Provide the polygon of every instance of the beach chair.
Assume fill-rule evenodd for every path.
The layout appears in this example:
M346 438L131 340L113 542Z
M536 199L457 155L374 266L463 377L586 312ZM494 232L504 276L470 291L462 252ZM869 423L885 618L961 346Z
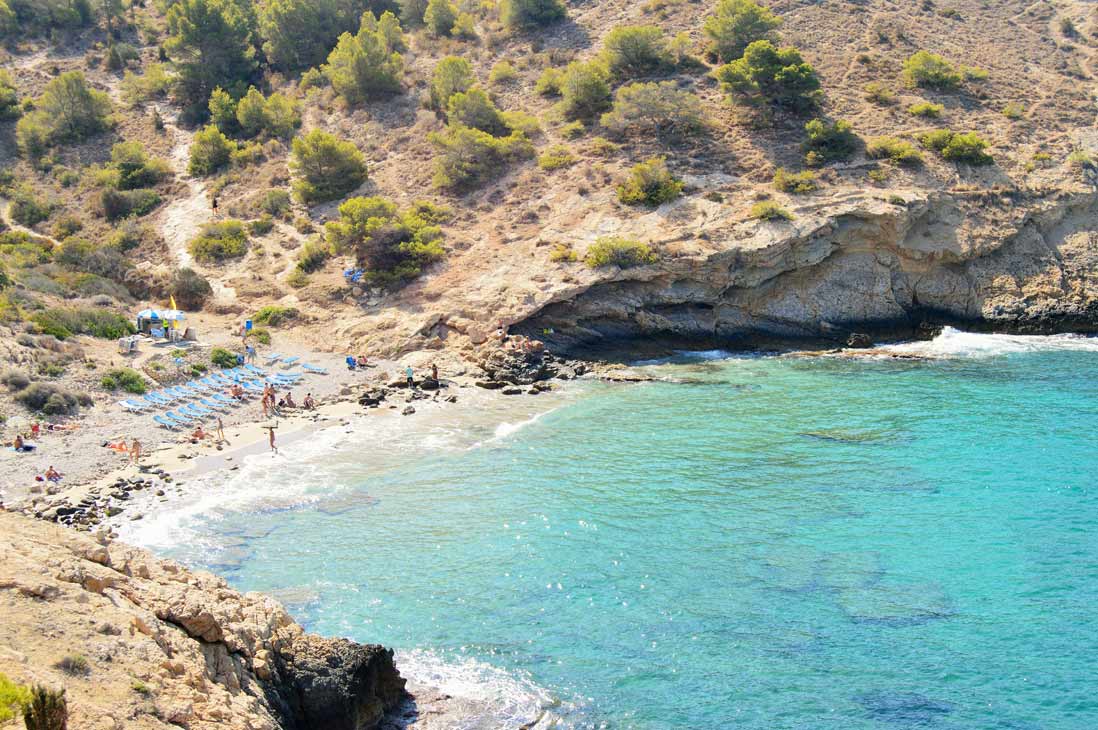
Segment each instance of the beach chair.
M149 406L127 399L127 400L118 401L118 405L127 411L136 412L142 412L148 408Z
M267 365L271 365L276 362L278 362L282 358L281 354L277 353L270 353L264 358Z
M187 383L185 387L186 387L198 393L208 393L211 388L198 380L194 380Z
M182 426L187 426L195 419L193 417L182 415L171 411L167 411L161 414L162 417L172 422Z
M308 363L302 363L301 367L308 372L314 374L326 375L329 373L325 368L312 365Z
M241 387L246 391L250 391L256 393L263 393L263 387L250 382L241 384Z
M159 415L154 415L152 418L157 424L170 430L176 430L181 427L178 424L174 423Z
M244 365L245 370L258 376L262 377L266 375L266 371L251 364Z
M183 401L189 399L193 395L180 386L173 386L162 389L164 392L174 397L178 400Z
M186 415L192 416L199 419L204 419L211 415L214 412L210 409L194 403L188 405L180 406L178 411Z
M151 392L144 396L145 400L151 403L162 406L170 403L174 400L158 392Z
M282 367L287 368L292 367L301 357L295 356L290 356L282 359Z
M232 407L238 404L240 401L226 395L219 393L215 393L210 396L209 400L219 404L225 407Z
M201 405L213 411L218 411L225 412L230 408L229 404L213 400L212 398L202 398L197 402Z

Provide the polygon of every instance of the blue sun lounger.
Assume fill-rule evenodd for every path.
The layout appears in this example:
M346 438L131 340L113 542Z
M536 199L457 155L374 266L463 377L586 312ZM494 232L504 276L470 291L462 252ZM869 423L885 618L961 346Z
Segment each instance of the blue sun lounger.
M287 368L293 366L301 358L297 356L293 356L291 357L287 357L282 359L282 367Z
M327 369L309 364L310 363L302 363L301 366L303 369L310 373L316 374L327 375L328 373Z
M213 400L212 398L203 398L198 401L198 403L205 407L214 411L226 411L230 408L229 404Z
M245 370L258 376L262 377L266 375L266 371L251 364L244 365Z
M136 412L142 412L150 407L128 399L126 400L118 401L118 405L127 411Z
M193 404L181 406L176 410L183 414L201 420L206 418L213 413L210 409Z
M144 397L146 401L153 405L160 406L168 405L173 400L166 398L166 397L155 392L149 392Z
M265 358L265 362L270 365L281 360L282 356L278 353L269 353Z
M183 425L188 425L193 421L198 420L196 417L178 413L176 412L168 411L161 414L167 419Z
M233 407L241 402L236 399L220 393L216 393L211 395L209 400L220 404L225 407Z
M170 430L176 430L180 427L178 424L174 423L159 415L154 415L152 418L157 424Z

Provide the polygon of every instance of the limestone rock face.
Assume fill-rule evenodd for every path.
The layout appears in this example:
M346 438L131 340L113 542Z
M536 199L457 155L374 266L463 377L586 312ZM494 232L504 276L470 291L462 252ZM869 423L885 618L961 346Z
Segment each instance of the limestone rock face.
M273 730L366 730L377 727L387 712L397 707L404 698L404 683L387 648L306 634L275 600L257 593L241 594L210 573L194 572L133 547L0 511L0 671L17 681L42 683L67 689L73 730L96 727ZM91 671L85 676L72 676L55 667L62 658L73 655L85 656Z

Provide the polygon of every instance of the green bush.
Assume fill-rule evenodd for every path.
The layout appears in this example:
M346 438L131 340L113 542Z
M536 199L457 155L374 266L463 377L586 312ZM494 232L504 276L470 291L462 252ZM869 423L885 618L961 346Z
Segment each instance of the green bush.
M986 81L990 74L984 69L978 67L962 66L960 70L963 79L967 81Z
M188 165L189 174L197 176L204 176L212 174L228 165L233 154L237 149L236 143L228 139L220 129L213 125L209 125L195 134L190 149L190 157Z
M547 171L555 170L570 166L578 160L568 147L561 145L553 145L537 158L537 163L540 168Z
M800 113L815 107L819 97L820 82L814 68L804 60L799 51L791 47L777 48L767 40L758 40L749 44L740 58L717 68L714 73L724 89L733 99L748 103L756 104L764 102Z
M100 381L103 388L112 391L119 389L132 394L144 394L147 390L146 382L139 372L129 368L117 368L109 371Z
M943 105L923 101L915 103L908 107L908 113L914 116L936 119L940 117L945 109Z
M68 712L64 689L52 690L37 684L31 691L31 695L28 702L23 706L23 719L27 730L65 730L67 726Z
M166 16L169 36L164 43L166 55L170 55L177 77L174 84L175 96L184 104L188 116L194 118L203 112L212 91L219 86L225 89L240 88L253 74L256 67L254 34L255 18L254 6L216 0L186 0L160 5L167 8Z
M127 190L118 190L111 188L106 188L99 193L99 206L107 220L112 222L129 217L140 217L148 214L160 204L161 198L157 192L149 189Z
M484 91L475 85L467 91L455 93L450 99L447 110L447 118L451 125L459 125L479 130L496 137L506 135L511 131L506 123L502 114Z
M350 104L360 104L368 100L383 97L400 92L404 68L403 59L393 46L394 40L386 30L396 18L389 12L384 13L382 19L388 21L383 27L371 12L367 11L363 16L363 22L357 35L342 34L322 69L335 91Z
M188 249L191 255L198 261L208 263L218 263L228 259L241 257L247 252L248 240L244 225L241 221L231 219L207 224L202 227L199 235L188 244Z
M69 71L50 81L45 88L42 95L35 103L35 110L20 120L20 125L40 126L45 134L45 144L56 144L68 141L80 141L108 129L111 106L109 96L90 87L81 71Z
M923 50L915 53L904 62L903 69L903 75L906 82L910 85L942 90L949 90L959 85L962 79L962 74L949 62L941 56Z
M18 119L22 113L22 109L16 88L7 70L0 69L0 121L7 121Z
M27 186L21 185L9 193L10 201L9 213L15 222L26 227L31 227L49 218L53 211L54 205L38 196L33 189Z
M849 122L842 120L828 123L820 119L813 119L805 125L807 137L802 146L807 164L814 165L825 164L833 161L846 160L856 152L861 141L853 131Z
M750 210L750 217L759 220L767 221L776 220L792 220L792 214L773 201L760 201L752 206Z
M624 79L655 74L672 63L662 31L657 26L647 25L645 26L624 26L615 28L609 32L603 41L601 57L611 75L616 78Z
M578 260L577 254L569 245L558 243L553 246L550 253L550 261L557 263L572 263Z
M253 316L253 320L256 324L265 325L276 327L298 317L300 313L296 308L274 305L270 305L262 308Z
M251 330L249 336L262 345L270 345L272 340L270 332L267 328L257 327Z
M191 269L184 267L175 270L170 285L170 292L174 297L178 305L186 309L196 310L200 309L212 294L212 287L207 279Z
M457 17L457 10L449 0L428 0L423 17L424 24L432 35L439 36L450 36Z
M807 170L797 173L791 173L780 167L774 173L772 184L778 191L794 194L806 194L816 191L819 187L816 175L813 171Z
M896 98L893 92L886 86L879 82L870 82L865 87L865 99L875 104L882 106L886 106L895 103Z
M112 147L110 169L115 173L114 186L121 190L131 190L154 186L171 174L170 166L165 160L150 158L140 142L132 141L118 143Z
M325 230L327 240L334 250L353 251L359 264L366 269L368 278L372 283L384 285L398 284L418 276L424 266L443 257L442 232L436 224L438 211L429 205L401 211L391 202L379 197L360 197L347 200L339 207L340 219L327 224Z
M938 151L944 159L957 162L963 162L974 165L987 165L993 161L992 157L986 153L989 143L982 139L974 132L954 133L947 144Z
M666 81L655 83L634 83L618 88L612 110L601 117L601 124L615 134L653 135L660 140L678 140L702 129L704 125L701 102L695 94L678 89L674 81Z
M305 203L324 202L337 199L354 190L367 179L367 167L363 155L352 142L340 139L319 129L314 129L303 137L294 138L290 167L295 176L293 187L296 195Z
M274 93L266 97L252 86L236 106L236 120L245 137L253 137L264 135L274 138L289 138L301 124L300 104L295 100L278 93Z
M764 39L782 22L768 8L761 6L752 0L718 0L714 13L706 18L703 29L710 42L710 51L722 62L729 62L741 56L749 44L755 41Z
M291 207L291 202L290 195L287 191L280 189L271 189L264 193L260 202L260 207L263 212L274 217L280 218L285 218Z
M562 102L561 107L565 118L573 120L589 120L594 119L611 106L611 91L608 72L603 64L596 62L573 62L568 65L563 73L561 85Z
M0 725L9 721L22 712L22 708L31 701L31 692L27 687L15 683L2 673L0 673Z
M172 79L168 73L166 65L161 63L151 63L146 66L142 75L137 75L130 71L126 71L121 82L121 93L124 100L132 107L166 95L171 86Z
M544 97L557 97L561 95L564 78L564 72L560 69L551 67L545 69L539 77L535 85L534 89L537 94Z
M270 232L274 227L274 221L270 215L264 214L257 219L253 220L248 223L248 230L251 235L262 236Z
M597 239L595 243L590 246L584 259L585 263L591 268L601 268L611 266L617 266L624 269L655 263L659 257L646 245L638 241L614 236L608 236Z
M263 50L271 65L279 70L292 72L319 65L333 46L341 33L355 30L359 23L359 14L364 6L342 0L310 0L306 2L283 0L284 1L256 3L259 36L264 40Z
M75 392L67 390L53 383L41 382L32 383L25 388L15 393L13 399L31 411L41 412L47 415L65 415L78 412L80 408L90 406L93 402L92 398L84 392Z
M300 289L308 284L308 274L296 266L289 274L286 279L287 284L293 288Z
M207 105L211 123L226 135L236 134L240 131L237 117L238 103L227 91L219 87L211 92Z
M868 142L866 152L871 159L887 159L897 164L910 165L918 165L922 160L922 155L911 143L895 137L888 136L873 138Z
M42 333L51 335L63 340L75 335L86 335L106 339L114 339L134 333L136 328L128 319L113 313L98 309L79 308L50 308L35 313L31 319Z
M442 133L432 133L429 138L439 152L436 162L435 184L439 187L457 189L470 188L501 175L507 164L515 160L532 157L534 153L533 146L522 132L513 132L507 137L497 137L478 129L457 125L450 125Z
M226 369L235 367L237 364L237 358L235 354L224 348L216 347L211 350L210 360L213 365Z
M494 85L506 84L512 82L518 77L518 73L514 66L507 60L502 60L493 65L489 74L489 82Z
M453 56L445 57L435 66L429 88L430 102L431 108L443 112L447 110L451 98L456 94L468 91L476 82L471 63L464 58Z
M565 5L560 0L501 0L499 5L500 11L500 19L504 26L512 30L526 30L538 27L542 27L563 19L566 15Z
M632 167L626 180L616 188L618 199L623 203L629 205L643 205L654 207L675 199L681 194L684 184L673 176L668 169L664 157L653 157Z
M330 246L322 240L308 240L302 247L299 253L296 265L296 269L303 274L309 274L321 268L326 261L330 258L331 254Z
M1002 114L1009 119L1014 120L1022 118L1025 108L1023 104L1011 102L1005 105L1002 110Z

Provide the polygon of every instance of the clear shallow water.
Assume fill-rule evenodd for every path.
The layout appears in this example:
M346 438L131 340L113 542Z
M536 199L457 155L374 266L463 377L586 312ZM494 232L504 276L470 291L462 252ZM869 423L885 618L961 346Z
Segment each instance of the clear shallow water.
M991 728L1073 730L1098 726L1094 657L1098 655L1098 341L1070 338L1013 338L948 332L933 343L897 347L944 358L920 361L693 356L644 368L669 381L625 387L588 383L549 401L523 398L518 418L501 410L440 417L428 436L412 438L394 428L382 440L336 431L293 460L256 459L229 480L210 487L203 500L125 536L223 574L239 589L272 591L312 630L397 646L405 673L493 703L491 714L470 720L466 728L517 727L547 709L564 727L654 728Z

